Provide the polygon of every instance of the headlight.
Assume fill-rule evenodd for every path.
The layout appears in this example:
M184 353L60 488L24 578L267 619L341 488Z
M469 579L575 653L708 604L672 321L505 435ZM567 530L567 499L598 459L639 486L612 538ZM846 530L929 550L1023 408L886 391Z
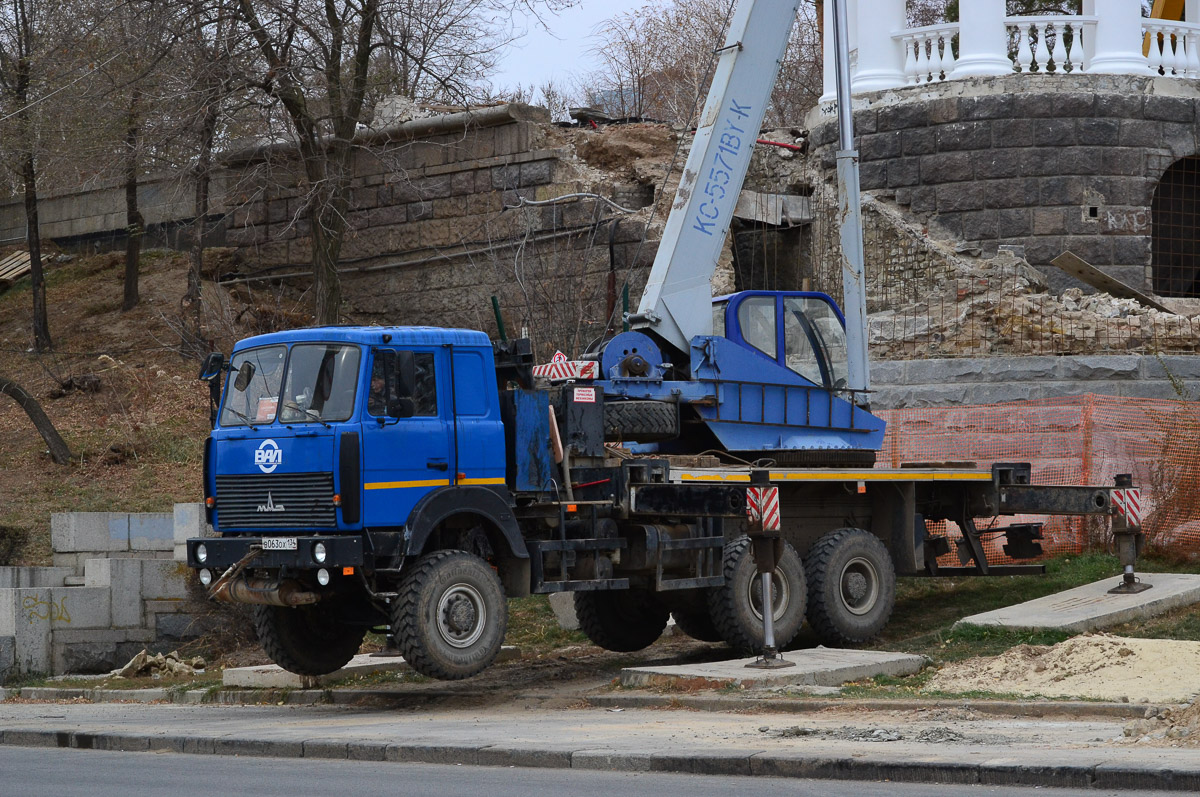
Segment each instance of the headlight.
M212 574L210 570L206 569L201 569L198 574L201 584L208 587L212 581Z
M196 546L195 553L196 559L201 563L207 562L207 550L205 545L202 543Z
M314 560L318 563L324 563L327 558L327 553L326 546L322 543L319 542L314 545L312 551Z
M323 568L317 571L317 580L320 586L327 586L330 581L330 576L329 571Z

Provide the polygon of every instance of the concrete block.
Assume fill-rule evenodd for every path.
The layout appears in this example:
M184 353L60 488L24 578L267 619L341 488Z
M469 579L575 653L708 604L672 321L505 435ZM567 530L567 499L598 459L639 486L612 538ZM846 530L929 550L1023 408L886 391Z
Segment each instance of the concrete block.
M176 503L173 510L173 540L176 545L183 544L190 538L216 535L206 520L203 504L199 503Z
M15 636L11 635L0 636L0 682L2 682L11 675L15 674L16 656L16 641Z
M767 670L746 668L755 659L742 659L697 664L630 668L623 669L620 676L620 684L627 688L654 686L667 686L676 681L685 680L689 682L708 681L715 687L724 684L739 684L747 687L790 684L826 686L838 686L847 682L883 675L908 675L921 671L926 659L917 655L873 651L819 648L789 652L783 657L795 665L788 668Z
M559 625L563 630L574 631L579 629L579 622L575 612L573 593L552 593L549 597L549 602Z
M1057 361L1058 379L1069 380L1119 380L1137 379L1142 376L1142 360L1146 359L1137 355L1082 355L1073 357L1047 358Z
M142 598L148 600L183 599L187 597L187 567L171 559L141 560L142 574Z
M96 674L108 672L125 663L119 659L117 642L62 643L56 639L52 644L51 659L51 672L58 674Z
M128 531L129 549L133 551L172 551L174 543L174 517L172 513L131 513L128 517Z
M112 613L111 624L118 627L140 626L143 620L142 609L142 599L143 585L141 560L124 558L90 559L85 566L85 587L105 588L109 590Z
M1023 603L962 618L954 626L994 626L1018 629L1051 629L1078 633L1151 617L1171 610L1200 602L1200 576L1188 574L1141 573L1140 581L1153 585L1151 589L1135 594L1109 594L1108 590L1119 583L1118 576Z
M173 648L186 641L199 636L201 629L199 625L190 614L177 613L179 614L155 614L150 617L155 637L155 644L164 648Z
M12 667L16 673L51 673L51 623L49 619L55 609L50 605L51 591L42 589L12 589L0 591L0 638L9 637L13 638L14 661Z
M35 588L42 588L63 586L64 580L76 572L70 567L0 567L0 589Z
M129 551L129 517L127 513L76 512L72 513L52 513L51 526L52 549L58 553Z

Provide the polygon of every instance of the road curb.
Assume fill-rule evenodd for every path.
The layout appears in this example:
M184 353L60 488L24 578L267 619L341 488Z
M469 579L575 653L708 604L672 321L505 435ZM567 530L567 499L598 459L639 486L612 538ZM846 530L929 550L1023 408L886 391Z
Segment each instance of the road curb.
M1046 718L1104 717L1118 719L1141 719L1150 708L1156 712L1177 704L1120 703L1081 701L1035 701L924 699L903 700L893 699L795 698L645 694L616 692L601 694L558 695L520 694L510 699L528 703L576 704L585 703L598 708L681 708L704 711L759 711L763 713L813 713L835 708L877 711L907 711L937 709L968 710L987 715ZM182 691L167 689L124 690L45 687L25 687L17 689L0 689L0 700L15 698L52 701L83 700L99 702L253 705L368 705L399 708L438 702L496 700L495 693L482 691L436 690L409 691L352 689L202 689Z
M628 752L596 748L566 749L525 748L491 745L431 745L376 742L331 742L324 740L268 740L230 737L214 738L173 735L154 736L116 733L87 733L64 730L7 730L0 732L0 744L12 746L136 752L168 752L207 755L354 760L503 767L530 767L671 773L952 784L1012 785L1200 792L1200 765L1191 769L1167 769L1113 764L1067 765L1057 767L1025 766L1006 760L972 763L928 756L917 759L882 756L861 757L795 753L735 752L690 755L661 751Z

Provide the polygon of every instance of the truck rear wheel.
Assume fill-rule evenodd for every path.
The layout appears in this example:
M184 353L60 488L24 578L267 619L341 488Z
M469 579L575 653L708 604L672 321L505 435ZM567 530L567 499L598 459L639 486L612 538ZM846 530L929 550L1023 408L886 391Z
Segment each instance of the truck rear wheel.
M507 627L507 607L501 582L493 569L482 559L464 551L437 551L419 559L401 580L399 597L393 605L393 632L402 655L417 673L441 680L458 680L476 675L492 664L500 652Z
M606 591L581 591L574 594L575 611L582 631L595 645L611 651L630 652L643 649L658 639L665 628L669 612L654 593L640 589Z
M761 651L764 642L762 581L752 556L750 538L742 536L726 544L724 550L724 584L709 592L709 608L716 629L724 641L739 651L753 653ZM784 553L777 564L772 583L773 618L776 646L781 649L795 637L804 622L807 592L805 572L799 556L790 544L784 543Z
M844 528L830 532L819 539L806 558L809 593L809 622L825 643L837 645L858 644L872 639L885 627L895 603L895 570L887 549L877 537L862 529Z
M679 421L678 406L672 402L648 400L614 400L604 402L604 440L648 442L670 440L679 436Z
M334 602L336 598L307 606L285 607L252 605L252 622L259 640L268 656L283 669L297 674L317 676L332 673L344 666L358 652L367 630L363 627L350 625L346 623Z

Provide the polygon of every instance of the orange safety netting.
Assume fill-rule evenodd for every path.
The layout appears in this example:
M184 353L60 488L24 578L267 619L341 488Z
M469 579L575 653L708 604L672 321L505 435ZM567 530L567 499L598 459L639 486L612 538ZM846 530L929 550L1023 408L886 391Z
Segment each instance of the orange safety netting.
M1183 556L1200 555L1200 402L1121 398L1089 394L1073 397L992 405L893 410L878 412L889 424L878 462L879 467L897 467L906 462L972 461L984 468L995 462L1030 462L1034 484L1112 486L1115 474L1130 473L1141 491L1143 524L1148 543L1156 549ZM1033 517L1020 516L976 521L981 530L1023 522L1046 522L1043 546L1048 554L1069 553L1105 547L1111 540L1107 518ZM1002 552L1003 535L986 540L989 561L1008 561ZM951 539L960 536L954 523L944 524ZM953 554L939 564L956 564ZM931 525L931 534L942 530Z

